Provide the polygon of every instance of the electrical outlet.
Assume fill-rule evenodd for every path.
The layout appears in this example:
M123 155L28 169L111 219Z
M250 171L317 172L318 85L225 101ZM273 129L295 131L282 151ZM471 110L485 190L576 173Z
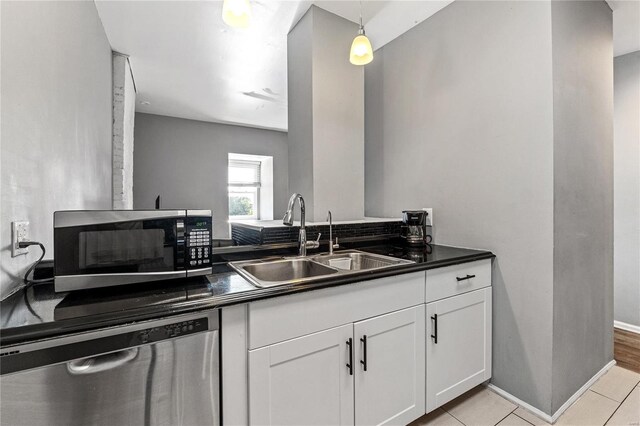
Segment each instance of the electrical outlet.
M11 245L12 249L12 257L16 257L20 255L24 255L28 253L29 249L28 248L19 248L18 243L24 241L29 241L29 221L16 221L12 223L12 241Z
M423 210L427 212L427 216L425 220L425 225L428 226L434 226L433 215L433 209L431 208L423 208Z

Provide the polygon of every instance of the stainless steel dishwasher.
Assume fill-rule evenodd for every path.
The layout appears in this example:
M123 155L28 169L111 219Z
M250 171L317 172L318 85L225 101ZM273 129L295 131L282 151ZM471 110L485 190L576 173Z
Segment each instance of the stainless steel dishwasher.
M109 425L220 425L219 332L219 312L215 311L142 322L21 345L2 347L0 362L0 425Z

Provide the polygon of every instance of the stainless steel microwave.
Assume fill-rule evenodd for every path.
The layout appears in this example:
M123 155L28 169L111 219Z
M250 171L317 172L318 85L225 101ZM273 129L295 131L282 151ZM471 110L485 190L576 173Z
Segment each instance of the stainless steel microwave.
M212 270L211 263L212 214L210 210L97 210L93 211L58 211L54 213L54 270L56 291L67 291L111 286L210 274Z

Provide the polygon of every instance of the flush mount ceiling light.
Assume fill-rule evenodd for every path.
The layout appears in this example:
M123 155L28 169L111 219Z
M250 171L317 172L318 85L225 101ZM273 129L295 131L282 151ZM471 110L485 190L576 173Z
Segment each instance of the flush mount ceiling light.
M360 1L360 27L357 35L353 40L350 52L350 62L354 65L365 65L369 63L373 60L373 53L371 44L368 38L366 37L364 27L362 23L362 1Z
M248 28L251 15L251 6L248 0L224 0L222 13L223 21L229 26L237 28Z

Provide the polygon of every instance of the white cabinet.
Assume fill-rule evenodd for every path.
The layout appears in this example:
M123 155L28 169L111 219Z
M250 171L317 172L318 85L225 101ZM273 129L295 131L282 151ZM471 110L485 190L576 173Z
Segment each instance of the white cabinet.
M249 304L248 319L248 341L250 349L255 349L346 324L411 307L425 302L425 271L364 281L348 285L332 287L302 293L256 301Z
M491 258L477 261L456 265L428 270L426 276L426 303L473 291L486 287L491 286Z
M396 425L407 424L449 401L491 377L491 259L391 277L253 302L237 312L237 323L230 322L228 338L223 344L223 386L238 388L235 392L223 391L224 417L240 424L263 425ZM236 319L231 313L226 316L222 318Z
M427 383L426 412L429 412L479 384L489 379L491 375L491 288L489 287L440 300L427 304L426 323L426 371Z
M365 320L354 324L355 357L356 361L355 388L355 425L383 425L390 424L397 425L408 424L425 413L425 339L424 320L425 304L419 306Z
M424 414L425 393L424 317L425 305L411 308L249 351L249 400L250 424L255 425L366 425L407 424Z
M350 349L347 343L353 336L353 324L342 326L258 349L249 351L249 407L250 425L352 425L354 420L353 378L347 365L350 357Z

